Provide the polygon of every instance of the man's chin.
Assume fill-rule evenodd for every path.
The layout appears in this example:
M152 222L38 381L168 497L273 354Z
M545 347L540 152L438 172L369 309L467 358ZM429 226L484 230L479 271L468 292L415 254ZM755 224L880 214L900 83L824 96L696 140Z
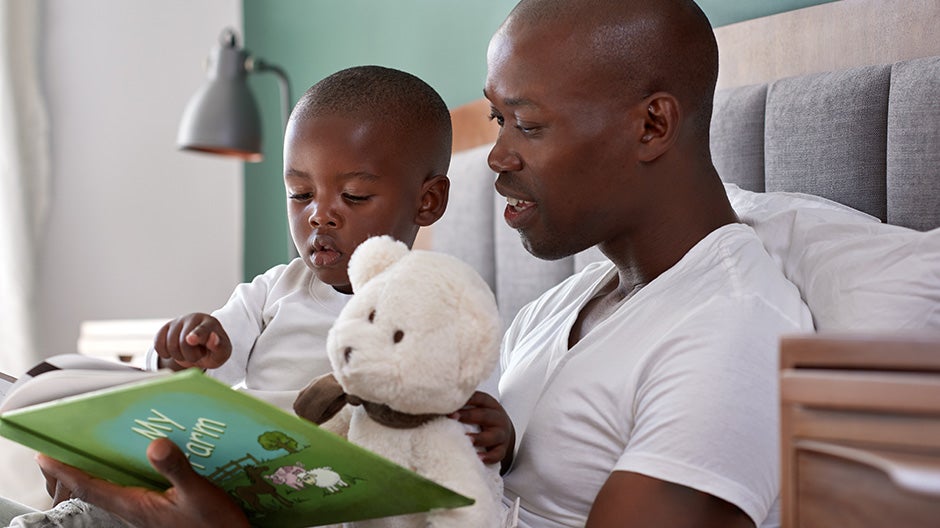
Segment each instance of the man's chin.
M520 232L521 240L524 248L532 255L541 260L552 261L562 259L578 253L554 241L536 240Z

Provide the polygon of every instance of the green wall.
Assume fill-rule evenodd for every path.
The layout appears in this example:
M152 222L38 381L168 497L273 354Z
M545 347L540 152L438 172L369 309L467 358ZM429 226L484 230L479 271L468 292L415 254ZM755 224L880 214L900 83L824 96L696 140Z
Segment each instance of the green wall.
M401 69L419 76L439 91L447 104L452 107L480 97L485 76L485 50L490 37L515 4L512 0L244 0L244 46L254 55L284 68L289 75L293 102L311 85L330 73L353 65L376 64ZM244 273L247 280L288 258L289 236L286 217L286 204L282 181L282 132L278 86L273 74L256 74L249 81L259 100L263 122L264 162L245 164L245 244Z
M709 19L713 26L716 27L801 8L831 2L837 0L696 0Z
M290 77L293 103L311 85L328 74L353 65L375 64L402 69L418 75L438 90L451 108L481 96L485 72L485 50L490 37L514 5L517 0L244 0L244 46L254 55L284 68ZM278 86L273 74L252 75L249 82L261 105L265 161L245 165L244 274L246 281L274 265L287 261L290 244L286 216L286 205L282 183L282 127ZM697 0L716 26L821 3L833 0Z

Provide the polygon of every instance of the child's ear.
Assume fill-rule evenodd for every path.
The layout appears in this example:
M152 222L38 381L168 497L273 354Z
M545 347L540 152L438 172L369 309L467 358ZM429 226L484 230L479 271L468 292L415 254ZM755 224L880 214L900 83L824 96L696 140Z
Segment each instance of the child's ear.
M422 192L420 196L420 201L415 219L415 223L419 226L429 226L441 218L445 211L448 201L450 183L448 177L444 175L435 175L425 180L422 185Z
M643 117L643 124L639 140L638 157L641 162L650 162L656 159L669 150L677 139L680 119L680 108L678 100L671 94L664 92L657 92L646 98L644 102Z

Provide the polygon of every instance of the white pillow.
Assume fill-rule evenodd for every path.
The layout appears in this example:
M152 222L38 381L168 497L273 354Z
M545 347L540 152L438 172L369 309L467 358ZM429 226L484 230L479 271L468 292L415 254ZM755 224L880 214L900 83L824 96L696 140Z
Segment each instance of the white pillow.
M880 223L876 218L843 205L819 197L796 193L752 193L726 183L726 191L739 217L754 228L768 251L790 280L798 287L812 314L818 331L861 331L940 330L940 228L925 232Z
M763 221L774 215L789 212L796 209L820 209L837 212L836 218L852 223L863 222L871 222L880 223L880 219L837 202L813 195L793 192L754 192L741 189L736 184L724 183L725 189L732 206L742 220L749 225L756 221Z

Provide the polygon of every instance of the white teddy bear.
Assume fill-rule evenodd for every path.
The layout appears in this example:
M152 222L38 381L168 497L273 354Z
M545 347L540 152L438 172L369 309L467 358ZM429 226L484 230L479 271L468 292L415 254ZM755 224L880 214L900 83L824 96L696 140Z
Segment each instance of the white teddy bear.
M463 424L446 416L462 407L497 364L500 325L494 296L485 281L466 263L443 253L408 249L406 245L387 236L368 239L357 248L349 262L349 278L355 294L345 307L328 335L327 349L335 377L345 393L344 400L361 405L350 408L347 439L416 472L429 479L475 500L472 506L357 522L356 527L495 528L514 524L501 502L502 484L497 465L484 466ZM319 423L336 412L336 405L320 419L312 418ZM310 417L297 406L299 414Z

